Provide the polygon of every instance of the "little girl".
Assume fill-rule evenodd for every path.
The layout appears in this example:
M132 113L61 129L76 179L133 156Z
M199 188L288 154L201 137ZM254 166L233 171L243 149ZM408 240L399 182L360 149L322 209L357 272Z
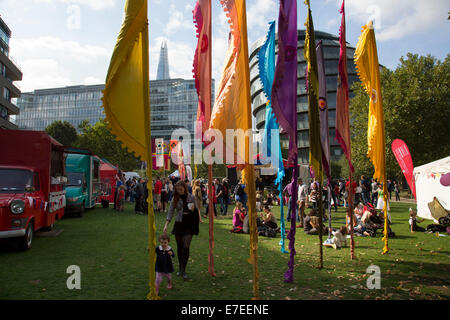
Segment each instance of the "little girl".
M243 222L245 217L244 213L242 209L242 203L238 201L236 202L236 206L233 211L233 229L229 231L231 232L238 233L242 233L243 227Z
M409 210L410 214L409 223L410 227L410 231L412 232L416 231L423 232L426 230L424 228L417 225L417 222L421 222L425 221L422 219L419 221L418 220L420 219L417 219L417 212L410 208Z
M162 282L164 277L166 277L168 281L167 289L172 289L172 274L174 270L172 259L175 255L173 250L168 244L170 240L169 236L166 234L161 234L158 239L160 243L160 246L156 247L156 262L155 266L156 276L156 284L155 282L156 289L156 293L159 294L159 288Z

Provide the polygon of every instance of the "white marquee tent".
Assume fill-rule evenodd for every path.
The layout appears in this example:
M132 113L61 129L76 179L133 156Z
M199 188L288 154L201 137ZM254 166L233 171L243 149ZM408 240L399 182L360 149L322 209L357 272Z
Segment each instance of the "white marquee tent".
M433 197L436 197L445 209L450 210L450 186L445 186L442 184L440 179L442 175L450 173L450 156L415 168L414 169L413 174L415 179L417 207L417 215L422 218L433 220L437 222L432 216L428 206L428 203L433 201Z

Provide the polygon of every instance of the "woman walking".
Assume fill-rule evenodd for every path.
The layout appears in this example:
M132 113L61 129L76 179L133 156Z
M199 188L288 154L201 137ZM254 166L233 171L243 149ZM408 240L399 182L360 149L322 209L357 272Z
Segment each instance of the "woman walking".
M185 182L180 180L174 185L174 194L173 199L170 205L165 224L163 229L163 233L167 233L168 226L173 217L175 216L175 222L172 232L175 236L177 244L177 253L179 265L179 272L177 272L177 276L182 276L184 280L188 279L186 272L186 267L188 262L189 256L190 245L193 235L198 235L199 231L199 217L198 208L196 205L195 197L188 192L188 188Z

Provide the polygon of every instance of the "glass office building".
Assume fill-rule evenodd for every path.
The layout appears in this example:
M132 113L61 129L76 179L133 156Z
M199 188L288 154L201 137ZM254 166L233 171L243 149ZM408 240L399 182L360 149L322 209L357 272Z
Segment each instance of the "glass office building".
M15 98L19 97L21 93L19 87L12 82L22 80L22 72L9 54L9 41L11 37L11 31L0 16L0 128L9 129L17 129L17 126L13 122L13 117L19 113L19 109L14 102Z
M104 85L81 85L59 88L46 89L36 90L33 92L23 93L21 97L17 100L17 104L20 109L20 114L16 118L16 123L20 129L35 130L43 131L48 126L55 121L69 121L78 131L78 125L84 120L89 120L90 124L95 124L98 120L104 117L101 98Z
M340 50L339 37L320 31L315 31L315 35L316 43L322 39L324 53L327 93L327 101L329 109L329 125L330 149L332 160L338 160L343 153L338 143L335 139L336 103L336 97L339 55ZM298 82L297 86L298 150L299 163L304 164L308 164L309 160L309 134L308 111L308 100L305 83L306 65L303 52L304 48L305 30L298 30ZM259 79L258 56L259 49L265 40L264 36L253 43L250 49L250 72L251 90L252 110L253 114L256 119L256 129L264 129L265 115L266 99L262 90L262 85ZM353 59L355 48L347 46L347 62L349 82L350 87L355 81L359 81L356 71ZM288 143L287 138L282 137L282 143L283 147L288 148ZM350 91L350 97L352 97L352 92Z
M84 120L88 120L92 125L104 117L101 98L104 85L81 85L59 88L36 90L30 93L23 93L17 103L20 109L20 115L16 117L16 122L20 129L35 130L43 130L53 122L58 120L70 122L78 131L78 125ZM194 80L173 79L150 81L151 129L152 137L159 138L170 139L172 131L178 128L185 128L191 133L192 139L194 132L194 123L196 119L198 99ZM212 85L212 98L214 102L214 79Z

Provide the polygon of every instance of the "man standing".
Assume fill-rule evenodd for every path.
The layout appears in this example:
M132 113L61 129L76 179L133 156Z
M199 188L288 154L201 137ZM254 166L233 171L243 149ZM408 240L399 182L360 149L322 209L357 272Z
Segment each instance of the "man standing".
M303 228L304 224L304 214L305 208L307 204L307 186L304 184L302 178L298 179L298 202L300 214L300 222L298 226L296 227L300 228Z
M140 178L137 182L135 186L135 213L139 214L143 214L144 206L144 201L145 201L144 197L145 195L144 188L143 183L144 185L144 179L142 178Z
M158 212L161 211L161 199L162 183L160 179L158 177L157 179L154 186L154 191L155 199L157 203L157 210Z
M217 201L220 205L220 211L222 215L226 215L226 211L225 213L223 212L224 208L224 201L223 194L224 196L223 187L221 183L220 183L219 179L216 178L214 181L215 193L217 200Z
M361 194L361 195L363 203L364 204L370 203L370 184L366 179L364 175L361 176L360 185L362 189Z
M225 215L227 214L229 199L229 186L226 178L223 178L222 181L222 204L223 202L222 214Z
M372 178L371 191L372 195L371 202L372 206L376 207L377 205L378 191L378 184L376 180Z

